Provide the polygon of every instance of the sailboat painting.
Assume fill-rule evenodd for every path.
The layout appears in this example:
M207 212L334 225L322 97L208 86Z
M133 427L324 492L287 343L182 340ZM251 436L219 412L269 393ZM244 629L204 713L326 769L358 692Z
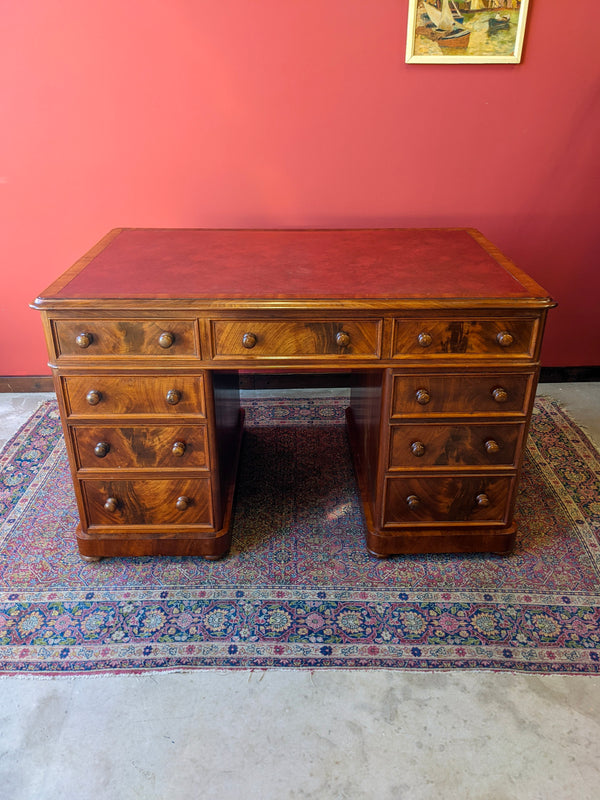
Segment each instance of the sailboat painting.
M409 0L408 27L406 54L406 63L519 63L521 59L528 5L529 0Z

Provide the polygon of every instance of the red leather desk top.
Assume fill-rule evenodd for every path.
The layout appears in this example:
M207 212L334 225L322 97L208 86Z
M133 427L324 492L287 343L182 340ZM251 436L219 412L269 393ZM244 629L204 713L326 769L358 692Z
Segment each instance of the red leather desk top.
M542 297L543 290L531 281L527 287L508 271L513 266L478 234L461 229L298 230L294 231L162 229L122 229L110 242L67 282L57 281L41 299L149 298L246 299L275 300L279 298L348 300L368 298L386 300L397 298L513 298ZM478 235L485 247L473 237Z

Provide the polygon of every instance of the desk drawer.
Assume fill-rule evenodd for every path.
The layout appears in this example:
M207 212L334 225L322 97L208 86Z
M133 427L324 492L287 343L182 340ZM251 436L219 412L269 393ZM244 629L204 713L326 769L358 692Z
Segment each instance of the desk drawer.
M61 319L52 321L53 334L58 358L63 357L89 359L104 357L122 356L183 357L188 356L199 357L200 351L195 320L175 319L155 319L141 320L119 319L91 319L83 320Z
M476 320L423 318L424 319L395 319L394 327L392 357L421 357L447 355L524 357L531 358L535 350L535 336L538 328L537 320L516 318L480 319Z
M534 376L530 374L501 373L461 374L452 373L430 375L411 374L393 375L391 418L444 415L469 416L480 414L499 416L514 415L525 416L529 405Z
M212 525L212 511L210 478L201 478L170 480L85 480L80 482L90 525Z
M167 469L188 468L209 469L209 456L206 425L200 424L191 426L178 426L148 427L144 426L118 427L81 426L73 428L72 433L78 468L109 470L113 471L133 468L154 469Z
M401 469L446 468L450 466L460 467L473 466L491 467L498 466L516 466L524 429L523 425L518 423L504 424L486 422L454 425L433 423L425 424L400 424L391 426L389 461L389 470Z
M389 477L386 482L384 514L384 525L438 525L442 523L502 523L506 520L515 480L513 476L493 477L472 476L466 477L446 476L442 477Z
M90 375L62 377L66 408L70 416L91 417L134 414L139 415L183 415L205 417L204 381L202 376L159 375L155 376L119 376Z
M381 358L381 320L368 320L354 321L344 320L332 321L288 320L270 321L250 320L212 321L212 339L215 359L246 359L271 358L296 359L306 357L316 358L341 357L345 359L358 358Z

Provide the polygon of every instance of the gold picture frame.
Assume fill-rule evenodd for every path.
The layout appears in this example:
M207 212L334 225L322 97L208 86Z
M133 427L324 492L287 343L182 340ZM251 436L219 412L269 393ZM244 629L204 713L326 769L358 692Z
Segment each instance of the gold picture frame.
M504 63L519 63L521 58L529 0L409 0L406 63L466 63L481 64Z

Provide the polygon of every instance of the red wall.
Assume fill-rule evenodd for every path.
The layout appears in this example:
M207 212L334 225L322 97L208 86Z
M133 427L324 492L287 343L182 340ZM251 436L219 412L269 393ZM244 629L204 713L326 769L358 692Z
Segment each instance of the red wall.
M597 30L581 21L593 18L597 0L578 0L576 14L564 2L531 0L522 65L405 65L407 0L87 0L2 0L0 20L0 349L0 376L48 373L40 319L26 304L108 230L116 226L313 227L464 225L477 227L551 292L561 305L551 315L543 357L548 366L600 365L598 314L598 225L600 114Z

